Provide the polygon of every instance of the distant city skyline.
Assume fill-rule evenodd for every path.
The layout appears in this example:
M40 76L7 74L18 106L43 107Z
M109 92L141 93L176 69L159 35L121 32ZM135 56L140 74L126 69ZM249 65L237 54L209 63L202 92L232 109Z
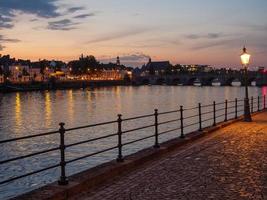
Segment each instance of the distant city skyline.
M33 60L44 59L51 59L69 61L77 58L80 54L93 55L102 62L116 61L116 57L120 55L121 63L130 66L140 66L148 61L149 56L154 60L169 60L174 64L205 64L219 66L241 66L239 56L244 43L252 55L252 61L251 66L267 66L267 0L237 0L230 2L215 0L205 0L201 1L193 0L144 0L140 1L120 0L113 1L107 0L96 1L90 0L29 0L25 1L17 0L0 0L0 55L9 54L13 57Z

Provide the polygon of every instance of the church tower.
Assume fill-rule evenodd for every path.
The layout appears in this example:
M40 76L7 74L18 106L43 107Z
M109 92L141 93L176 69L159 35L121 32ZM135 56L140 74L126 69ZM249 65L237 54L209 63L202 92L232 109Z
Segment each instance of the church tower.
M117 58L116 65L120 66L120 60L119 55Z

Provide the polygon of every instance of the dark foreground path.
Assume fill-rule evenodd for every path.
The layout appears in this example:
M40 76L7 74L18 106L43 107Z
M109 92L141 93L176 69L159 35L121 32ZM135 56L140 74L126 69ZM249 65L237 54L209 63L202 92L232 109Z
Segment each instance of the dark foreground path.
M216 199L267 199L267 112L255 116L253 123L238 122L233 124L197 141L193 144L185 146L173 152L164 158L150 163L124 176L117 178L111 182L90 192L80 194L72 199L78 200L91 199L95 200L114 199L136 199L140 200L165 199L171 200L180 199L197 200Z

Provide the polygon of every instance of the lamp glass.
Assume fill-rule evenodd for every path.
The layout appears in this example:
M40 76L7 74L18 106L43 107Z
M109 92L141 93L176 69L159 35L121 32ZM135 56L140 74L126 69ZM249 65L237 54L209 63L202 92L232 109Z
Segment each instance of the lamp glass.
M241 63L244 65L248 65L250 60L251 55L247 53L243 53L241 56Z

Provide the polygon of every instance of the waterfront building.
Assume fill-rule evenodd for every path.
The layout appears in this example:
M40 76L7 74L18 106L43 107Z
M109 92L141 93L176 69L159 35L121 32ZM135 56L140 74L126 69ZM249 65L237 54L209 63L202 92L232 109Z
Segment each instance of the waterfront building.
M9 69L11 76L9 77L9 81L13 82L14 83L25 83L30 81L29 66L17 65L12 65L8 67L10 68Z
M51 77L53 77L59 80L66 80L67 78L65 73L61 71L57 71L48 75Z
M159 75L169 72L167 71L171 71L172 66L169 61L154 61L152 62L151 58L150 58L147 64L142 67L141 70L141 76L154 75Z
M44 77L41 73L41 69L39 68L30 68L29 72L31 79L32 80L40 82L44 80Z

